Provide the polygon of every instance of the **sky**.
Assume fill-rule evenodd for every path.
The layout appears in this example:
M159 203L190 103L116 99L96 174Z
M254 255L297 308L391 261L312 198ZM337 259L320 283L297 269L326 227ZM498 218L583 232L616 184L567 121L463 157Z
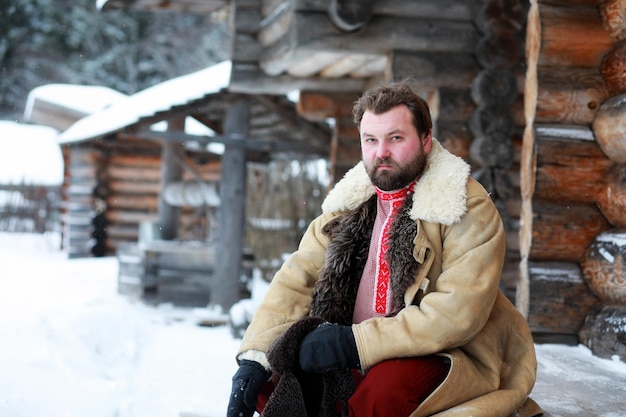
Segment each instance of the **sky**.
M71 259L59 249L59 236L55 234L40 235L0 233L0 318L0 417L224 417L230 391L231 377L236 370L235 355L241 339L232 335L228 325L205 327L198 324L208 319L225 318L223 314L208 307L184 308L165 303L155 306L119 293L117 286L118 265L116 257ZM616 359L603 359L593 356L585 346L536 345L539 361L538 380L533 396L553 417L590 416L617 417L626 397L626 364ZM264 293L266 286L257 285L249 304L255 305Z

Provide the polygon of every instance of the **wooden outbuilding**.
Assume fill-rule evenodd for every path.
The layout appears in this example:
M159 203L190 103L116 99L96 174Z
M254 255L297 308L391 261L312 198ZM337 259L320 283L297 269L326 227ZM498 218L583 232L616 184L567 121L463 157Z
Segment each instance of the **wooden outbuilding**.
M625 359L623 326L601 336L602 323L623 323L626 313L623 299L608 295L622 292L625 279L625 198L626 128L624 124L626 5L625 0L421 0L238 0L229 2L232 45L232 66L229 91L247 94L282 94L299 89L298 112L314 122L331 118L335 121L328 155L334 181L359 159L358 140L350 119L352 102L370 85L409 77L418 92L430 103L435 121L435 135L446 148L472 163L473 173L491 193L506 223L508 251L502 287L526 316L538 341L583 342L604 356L617 353ZM193 1L180 0L172 3L193 7ZM601 351L599 345L614 347Z
M206 284L210 275L222 284L213 289L213 294L226 307L235 302L239 294L240 279L220 279L220 275L240 277L242 260L246 162L325 156L330 140L330 130L325 126L298 118L294 103L284 96L246 95L229 92L230 62L224 62L200 71L167 81L132 95L78 121L59 135L58 139L63 148L66 165L63 228L65 247L71 257L122 254L139 259L139 269L151 270L140 284L140 290L158 284L154 281L167 272L176 272L194 289L190 283L195 276ZM132 284L137 271L128 271L128 278L124 283ZM210 301L205 290L204 302Z

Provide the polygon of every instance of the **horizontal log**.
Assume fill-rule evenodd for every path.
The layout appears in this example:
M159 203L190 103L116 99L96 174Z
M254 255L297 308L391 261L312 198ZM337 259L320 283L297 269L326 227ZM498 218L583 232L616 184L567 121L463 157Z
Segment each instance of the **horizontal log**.
M572 7L571 5L559 5L539 3L539 13L541 21L541 49L539 59L539 66L599 68L604 55L611 46L613 41L610 35L605 29L598 12L597 5Z
M395 80L410 78L413 84L419 86L433 88L447 87L449 88L466 89L470 86L481 69L473 56L468 53L439 53L419 52L393 51L391 55L390 78Z
M130 154L119 153L115 153L110 157L108 162L110 166L129 166L147 168L152 168L159 169L161 162L160 155L150 156Z
M593 135L587 127L547 126L538 126L535 135L536 159L536 170L534 199L538 199L590 203L595 203L603 189L606 181L605 174L612 163L603 153L601 149L593 139Z
M150 213L141 211L137 211L109 210L106 214L106 218L109 223L114 224L138 224L144 222L153 222L158 221L158 217L156 213Z
M530 262L528 266L529 284L529 301L527 321L532 332L537 335L577 335L587 314L591 312L599 300L592 292L585 281L582 272L576 263L560 262Z
M533 200L532 207L533 211L532 218L532 244L530 251L529 259L533 261L545 261L552 260L557 261L578 262L584 254L587 248L599 233L608 230L611 226L604 217L595 204L576 203L538 200Z
M160 184L156 182L135 182L114 180L108 183L108 187L112 193L117 193L121 194L125 193L132 194L156 194L160 192Z
M472 21L478 11L483 4L483 0L467 0L463 1L453 0L421 0L417 2L413 0L390 0L385 1L375 1L373 4L373 13L376 15L383 15L399 17L407 17L441 19L468 21ZM329 0L299 0L292 3L296 10L301 11L327 12ZM262 8L264 16L266 16L275 11L277 7L289 2L282 0L264 0Z
M609 97L609 93L597 67L591 68L567 68L539 67L537 71L538 92L536 110L536 123L587 124L591 123L600 105Z
M160 181L160 169L125 166L123 167L119 166L111 166L106 169L109 179L119 179L129 181Z
M269 75L278 75L284 72L291 66L315 52L322 51L343 51L356 53L383 54L390 50L457 52L472 49L478 38L471 22L443 21L434 26L427 18L422 21L411 18L376 16L367 25L357 32L345 33L336 28L324 14L296 12L288 32L273 44L262 44L265 49L260 60L260 66ZM263 29L260 34L261 40Z
M115 194L109 196L107 199L107 205L109 209L121 209L144 210L150 212L156 212L158 205L158 195L127 195Z

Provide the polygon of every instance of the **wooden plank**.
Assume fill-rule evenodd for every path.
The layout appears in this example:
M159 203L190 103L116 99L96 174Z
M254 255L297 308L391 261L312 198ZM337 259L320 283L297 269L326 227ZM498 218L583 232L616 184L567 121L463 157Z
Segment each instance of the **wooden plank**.
M555 126L543 126L537 128L535 138L537 158L536 162L535 199L595 203L605 184L605 173L612 163L604 154L595 141L580 139L581 136L587 134L593 140L593 135L587 127L581 127L571 128Z
M596 205L592 203L580 203L553 201L534 200L533 205L532 234L532 246L530 250L530 260L537 261L545 261L550 260L557 261L578 262L598 234L612 227L601 213Z

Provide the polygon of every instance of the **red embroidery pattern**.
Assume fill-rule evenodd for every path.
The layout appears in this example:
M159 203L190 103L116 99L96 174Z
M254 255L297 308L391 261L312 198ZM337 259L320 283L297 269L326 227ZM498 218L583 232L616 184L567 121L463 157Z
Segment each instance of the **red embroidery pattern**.
M390 273L389 266L385 256L388 249L389 231L393 218L402 205L409 192L412 192L415 183L413 183L403 189L395 192L387 192L377 189L378 198L382 200L391 202L391 212L384 223L379 245L376 281L375 306L376 313L383 315L387 313L387 306L388 302L387 297L389 287Z

